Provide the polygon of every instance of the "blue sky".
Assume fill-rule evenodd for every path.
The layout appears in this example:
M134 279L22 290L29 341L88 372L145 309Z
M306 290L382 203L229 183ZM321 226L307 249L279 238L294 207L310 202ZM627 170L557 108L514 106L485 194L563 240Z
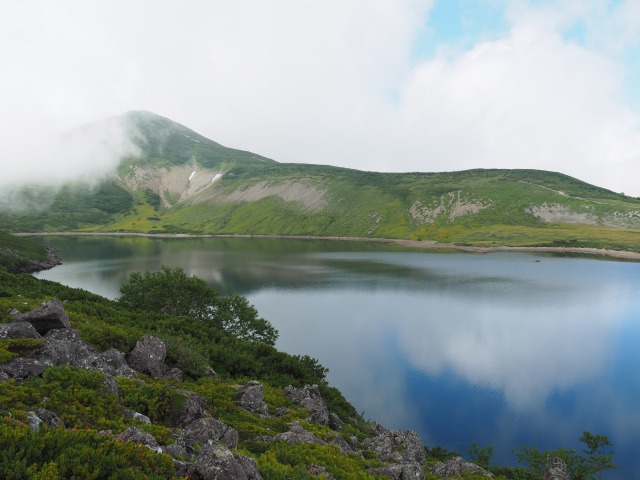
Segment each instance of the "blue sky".
M4 158L17 158L19 166L0 182L8 183L38 174L51 178L62 163L65 171L94 176L117 161L117 154L127 148L125 137L116 135L108 150L89 163L82 156L52 155L46 141L31 142L34 130L44 137L75 126L134 109L149 110L173 119L223 144L256 152L283 162L322 163L374 171L447 171L474 168L535 168L558 171L613 190L639 196L640 156L640 2L636 0L240 0L135 1L28 0L0 4L0 61L4 67L0 85L0 125L7 139L0 148Z

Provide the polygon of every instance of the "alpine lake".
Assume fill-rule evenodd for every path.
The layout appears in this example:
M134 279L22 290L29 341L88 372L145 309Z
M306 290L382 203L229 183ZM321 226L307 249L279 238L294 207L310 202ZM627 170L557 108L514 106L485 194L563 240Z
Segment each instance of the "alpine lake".
M223 293L234 291L247 297L260 314L279 330L278 349L294 354L309 354L330 370L327 378L367 419L376 420L390 429L414 429L428 446L440 445L465 455L472 443L495 447L493 460L498 464L518 465L512 450L521 445L550 449L560 446L581 451L584 446L578 440L584 430L609 436L614 445L614 460L619 469L604 471L603 479L634 479L640 468L640 263L591 257L536 253L500 253L482 254L423 251L376 243L342 241L230 238L64 237L40 239L58 249L63 265L35 275L115 299L131 272L157 271L162 265L181 267L189 274L201 277Z

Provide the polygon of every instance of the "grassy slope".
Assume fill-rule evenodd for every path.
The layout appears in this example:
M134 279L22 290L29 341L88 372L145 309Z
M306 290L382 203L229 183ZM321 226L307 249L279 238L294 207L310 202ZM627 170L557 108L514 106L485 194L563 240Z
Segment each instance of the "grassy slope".
M274 435L288 430L291 422L297 420L305 428L321 438L330 439L335 433L326 427L306 422L308 413L291 403L283 394L283 385L318 383L331 408L347 421L339 433L347 440L351 434L360 440L373 435L372 429L342 397L340 393L326 384L318 368L300 358L281 353L270 347L237 340L196 319L180 317L167 317L126 309L114 302L82 290L68 288L56 283L37 279L29 275L13 275L0 271L0 323L12 320L5 312L13 308L26 312L45 300L54 297L64 301L73 327L82 331L82 337L101 351L111 348L130 351L141 334L151 333L163 339L167 345L167 364L181 367L187 374L184 383L173 380L143 378L139 380L117 378L119 393L112 396L103 390L104 374L65 366L52 366L40 377L0 382L0 478L68 478L73 473L82 478L172 478L173 465L169 458L132 444L113 441L110 436L99 435L98 431L109 429L115 434L130 426L136 426L152 434L163 444L172 443L171 414L182 400L172 388L176 387L195 391L207 399L211 414L240 432L239 451L256 459L261 473L266 480L290 478L311 480L315 478L306 470L309 464L325 466L335 479L380 479L366 470L383 465L374 455L345 454L333 445L303 444L292 446L282 442L262 443L252 440L257 435ZM240 409L235 398L236 389L253 377L265 382L265 398L271 412L284 408L289 410L284 416L266 418ZM43 407L56 413L64 422L66 428L45 428L33 433L26 424L28 411ZM5 362L40 346L38 341L28 340L0 340L0 361ZM151 425L143 423L122 414L123 409L131 409L151 417ZM435 447L428 458L431 465L448 452ZM210 379L204 368L212 364L221 377ZM466 478L482 478L478 474ZM438 478L427 474L428 479Z
M429 174L390 174L361 172L324 166L273 164L237 170L223 178L215 187L220 191L229 192L262 182L281 183L286 181L305 180L326 191L328 206L320 211L312 211L295 202L286 202L274 196L253 202L217 203L210 201L200 203L189 201L170 210L153 209L147 204L138 205L133 213L121 217L99 230L200 233L321 235L419 239L484 246L501 245L528 246L585 246L640 251L640 228L620 228L605 225L621 213L640 212L640 201L614 193L557 173L528 170L476 170L461 172ZM570 224L545 224L525 210L529 207L542 204L563 206L574 212L593 215L600 220L600 225ZM450 191L467 201L490 205L479 213L466 215L452 219L448 217L451 206ZM410 217L409 210L417 200L424 207L436 208L441 202L449 209L429 224ZM640 226L640 221L637 217L626 224Z

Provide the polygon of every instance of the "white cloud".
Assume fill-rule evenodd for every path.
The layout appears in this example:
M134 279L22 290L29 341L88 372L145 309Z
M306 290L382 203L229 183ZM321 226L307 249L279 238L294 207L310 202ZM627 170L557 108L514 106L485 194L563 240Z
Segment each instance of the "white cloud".
M637 2L627 1L613 9L601 1L549 3L537 7L526 1L505 2L509 33L498 40L478 44L464 52L437 46L442 55L416 61L413 47L425 24L433 0L309 1L173 2L142 0L136 2L63 0L55 3L42 1L6 2L0 7L0 63L5 67L0 84L0 126L7 139L0 152L8 159L39 135L49 134L132 109L146 109L174 119L223 144L254 151L280 161L325 163L371 170L396 171L409 170L438 171L477 167L540 168L560 171L628 194L640 194L633 180L640 170L640 130L637 113L628 107L628 50L638 43L637 26L640 21ZM577 43L560 35L576 21L586 26L585 42ZM30 163L37 168L43 164L34 157Z

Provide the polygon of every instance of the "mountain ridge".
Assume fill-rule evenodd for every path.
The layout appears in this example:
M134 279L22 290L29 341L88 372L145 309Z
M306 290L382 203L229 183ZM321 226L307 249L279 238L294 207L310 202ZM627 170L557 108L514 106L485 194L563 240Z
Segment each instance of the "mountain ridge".
M18 214L0 208L0 229L29 232L69 230L78 231L161 233L336 236L417 240L484 247L506 246L567 246L640 251L640 200L599 187L561 173L527 169L477 169L455 172L377 173L324 165L281 163L254 153L225 147L167 118L146 111L130 111L118 117L140 153L123 157L113 175L95 187L66 185L55 194L49 207L40 212L34 209Z

